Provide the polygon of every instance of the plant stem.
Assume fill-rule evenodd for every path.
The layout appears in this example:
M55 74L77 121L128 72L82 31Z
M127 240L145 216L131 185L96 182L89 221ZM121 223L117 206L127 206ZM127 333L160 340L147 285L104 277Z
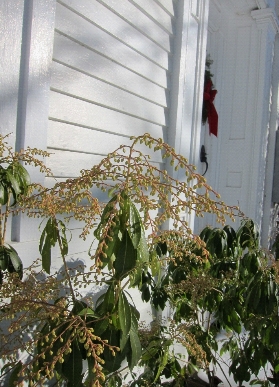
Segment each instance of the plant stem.
M65 256L63 253L63 248L61 240L57 223L56 223L58 239L59 246L63 262L67 278L69 282L69 285L72 298L72 299L74 303L76 299L72 284L71 279L71 277L68 270L67 263L65 257Z
M230 387L232 387L231 384L224 371L220 364L221 363L217 360L216 356L213 356L221 371L224 376Z

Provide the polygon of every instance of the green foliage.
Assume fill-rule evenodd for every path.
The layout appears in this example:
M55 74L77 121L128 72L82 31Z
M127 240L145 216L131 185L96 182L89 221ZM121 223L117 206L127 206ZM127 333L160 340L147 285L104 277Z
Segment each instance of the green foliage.
M47 155L36 150L15 154L1 142L2 162L0 189L0 202L2 206L2 224L0 252L0 267L3 278L0 290L1 308L0 320L8 325L8 333L1 334L2 344L3 375L10 373L10 384L26 382L31 386L40 386L51 381L58 386L77 387L157 386L168 385L183 386L186 379L200 368L210 371L210 364L217 363L218 342L216 336L222 330L229 332L221 351L231 353L230 371L238 383L247 380L268 362L272 365L275 377L279 370L278 346L276 338L279 334L278 319L278 267L267 263L267 257L259 248L257 229L251 220L245 220L237 231L226 225L222 229L206 227L199 236L193 234L182 214L195 211L197 216L202 216L204 212L214 213L219 221L224 223L227 217L238 213L238 209L229 207L219 200L219 196L183 157L162 141L146 135L133 139L129 147L122 146L91 169L82 172L80 177L56 184L50 189L30 184L29 176L21 162L32 163L47 173L49 172L33 154ZM35 263L25 270L22 281L22 264L15 250L5 243L6 223L9 215L23 211L29 216L42 217L44 226L39 243L42 263ZM90 251L92 266L71 270L66 262L70 241L66 223L73 218L81 222L83 238L94 236L97 246ZM152 326L142 327L139 312L128 291L129 287L138 289L143 300L159 311L170 305L174 316L168 321L154 321ZM138 145L161 153L170 174L150 162L149 156L137 149ZM58 274L52 272L52 248L58 246L64 271ZM82 297L78 289L98 286L102 293L95 303L90 295ZM100 203L92 194L93 186L107 192L110 199L107 203ZM185 179L176 180L171 172L180 169L184 171ZM30 356L24 362L18 362L18 352L27 351ZM174 348L177 344L187 352L187 358ZM139 365L144 368L141 374L134 373L134 368ZM166 222L173 224L171 230L166 230ZM88 367L86 373L83 367L85 361ZM9 156L3 156L6 148Z
M231 360L229 370L233 375L235 381L240 383L250 380L252 374L258 375L259 371L269 363L277 373L279 358L278 346L276 336L279 332L278 310L279 296L278 277L276 267L272 262L271 257L261 250L259 246L259 235L252 220L244 220L237 231L227 225L223 229L206 227L200 234L201 239L206 243L206 248L209 253L208 262L199 262L186 255L180 259L170 264L162 282L167 278L168 284L164 302L171 301L175 310L174 320L178 322L191 321L188 330L194 335L197 342L203 349L208 363L217 361L218 344L215 336L222 330L228 333L220 353L229 352ZM197 247L196 256L200 255ZM169 249L170 257L173 252Z

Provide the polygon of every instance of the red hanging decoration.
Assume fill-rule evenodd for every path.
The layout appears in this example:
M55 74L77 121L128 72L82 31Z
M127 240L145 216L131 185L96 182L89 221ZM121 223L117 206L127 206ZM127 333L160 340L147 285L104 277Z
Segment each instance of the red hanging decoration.
M204 91L204 109L206 113L206 117L209 125L209 133L215 135L217 138L218 130L218 114L214 105L214 100L217 93L217 90L212 90L213 85L211 80L210 79L205 82Z

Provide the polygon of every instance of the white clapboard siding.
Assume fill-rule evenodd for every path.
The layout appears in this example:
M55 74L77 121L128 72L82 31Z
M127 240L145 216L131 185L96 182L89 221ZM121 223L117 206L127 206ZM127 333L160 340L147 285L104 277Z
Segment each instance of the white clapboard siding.
M65 177L74 177L79 176L81 169L89 169L98 164L102 161L103 157L104 156L87 153L69 151L53 149L48 149L52 154L48 159L47 165L51 169L54 176Z
M53 63L51 87L54 90L92 102L101 106L106 106L111 109L158 124L164 126L166 125L164 110L164 108L142 99L116 87L94 78L78 71L57 63ZM65 82L65 77L68 81Z
M173 33L173 28L172 24L171 19L167 13L165 11L159 4L154 1L138 0L128 0L137 7L145 14L149 16L153 21L159 25L164 29L170 33Z
M102 4L108 7L111 11L115 13L137 29L158 45L164 49L168 52L170 52L170 44L169 33L156 24L146 15L142 13L139 13L137 8L131 3L127 0L97 0Z
M146 9L142 9L142 3L128 0L57 0L51 85L49 101L49 120L47 146L51 155L46 164L53 170L53 178L46 178L46 187L52 187L55 182L62 182L69 178L77 177L82 169L89 169L100 162L104 156L113 151L122 144L129 145L131 136L139 136L147 133L156 138L166 138L169 119L169 77L172 70L169 66L172 50L174 14L172 0L149 0ZM69 226L74 232L75 251L69 252L77 257L85 255L86 249L78 236L82 226L78 221L71 220ZM150 156L150 161L159 168L163 168L161 152L155 152L139 144L136 148ZM108 194L93 186L92 195L103 202L107 202Z
M95 0L83 0L82 2L78 2L75 0L58 0L61 5L63 5L86 20L88 20L99 28L105 33L113 38L113 40L118 40L129 47L133 50L138 52L163 68L167 69L168 65L168 52L164 49L161 48L155 43L125 21L122 20L123 25L119 29L119 24L115 20L118 16L102 5Z
M82 128L78 126L66 124L63 122L53 121L49 121L48 138L48 146L50 149L64 150L78 152L82 152L101 155L103 157L117 149L120 143L124 145L130 146L132 142L129 137L119 136L119 134L113 133L107 133L87 128ZM156 152L142 144L137 143L136 148L145 155L149 155L154 162L162 162L162 158L161 151L156 151ZM163 130L156 135L162 139L164 137ZM83 136L80 135L82 130Z
M57 4L56 17L56 30L65 35L73 39L106 56L128 68L144 76L154 82L162 86L166 86L165 74L168 64L166 51L162 62L159 58L161 57L153 55L153 60L148 58L147 51L151 56L153 48L142 45L142 51L146 52L144 55L130 46L122 42L90 22L86 19L78 14L59 4ZM138 40L141 41L141 36L138 36ZM139 32L135 30L136 34L140 34ZM146 61L144 67L143 65L143 61Z
M104 107L92 104L92 103L63 94L52 91L50 94L50 106L49 110L51 118L69 123L76 124L102 130L113 133L117 132L120 134L128 136L133 136L142 135L147 132L158 138L157 134L162 132L160 125L127 115L121 113Z
M171 0L155 0L155 2L157 2L169 15L174 16L174 12L173 1Z
M139 96L154 103L164 107L167 107L166 94L166 90L162 87L131 71L117 63L87 48L56 32L55 37L54 54L53 52L54 60L64 64L74 69L77 69L82 72L105 82L113 85L132 94ZM70 52L74 52L76 55L69 55Z

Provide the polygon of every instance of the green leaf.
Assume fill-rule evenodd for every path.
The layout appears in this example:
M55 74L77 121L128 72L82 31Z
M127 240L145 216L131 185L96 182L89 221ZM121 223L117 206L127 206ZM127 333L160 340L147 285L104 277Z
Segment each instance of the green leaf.
M110 238L105 238L105 242L107 246L105 252L107 256L105 259L103 256L101 258L103 263L107 263L111 258L113 254L115 255L118 249L118 247L120 242L119 235L118 237L120 227L119 222L116 218L115 220L114 218L115 226L111 227L108 233L110 236Z
M93 369L95 365L95 361L92 356L88 357L87 356L88 370L88 376L87 381L88 379L89 385L93 385L91 384L93 383L90 384L90 382L92 382L95 380L95 375L93 371Z
M98 321L94 322L93 328L94 326L94 333L98 336L102 335L103 332L105 332L109 324L109 319L107 318L103 318L105 319L97 320Z
M138 363L141 357L142 349L141 345L137 331L137 328L136 330L132 324L132 327L130 333L130 337L131 353L129 357L128 355L128 364L131 371Z
M69 356L67 360L62 364L62 371L63 375L67 378L68 382L67 387L77 387L81 386L82 378L82 358L77 339L74 339L71 346L72 351Z
M137 249L141 239L142 230L143 228L140 215L137 209L134 204L130 201L130 221L129 234L133 244L134 248Z
M46 273L50 274L51 258L51 244L49 239L47 238L44 245L41 253L42 257L42 267L46 272Z
M18 175L21 181L22 188L24 188L28 187L31 183L31 179L29 174L25 167L18 163L16 166L16 172Z
M138 260L142 263L148 263L149 261L149 252L147 243L145 235L143 230L141 237L141 238L137 248L138 254ZM157 260L158 262L158 259Z
M83 309L77 314L80 316L95 316L95 313L91 308L87 307Z
M9 387L14 387L15 384L19 379L18 375L20 371L22 368L22 363L23 362L19 361L13 370L10 376L9 381Z
M135 268L137 259L137 251L134 247L131 239L129 234L127 230L125 230L124 234L117 253L116 258L113 265L116 271L116 274L118 278L122 278L126 276L128 272Z
M43 231L40 240L39 246L39 250L42 256L42 266L45 271L49 274L50 274L51 259L51 247L54 247L57 241L58 235L58 227L57 222L55 218L49 218Z
M52 246L55 246L56 241L57 243L58 231L58 227L56 219L51 217L48 221L46 225L46 229L47 235L49 239Z
M158 380L168 361L168 356L169 354L168 349L170 348L166 347L168 348L164 348L163 355L160 360L160 364L156 375L154 381L155 383Z
M1 205L5 205L7 203L8 199L8 194L6 186L3 185L1 181L0 183L0 203Z
M115 351L115 357L106 345L103 354L105 362L104 366L103 366L108 372L109 373L117 371L119 368L126 355L125 350L121 351ZM102 334L102 339L107 340L109 345L120 347L120 331L113 328L114 327L110 327Z
M73 315L77 315L83 310L88 307L86 303L83 301L79 300L75 300L71 312Z
M6 172L6 177L8 182L9 180L11 188L15 191L16 195L20 194L21 192L20 186L17 178L14 176L13 175L12 171L8 168Z
M122 331L121 342L121 350L123 349L128 339L131 327L131 311L130 306L124 292L122 291L121 291L119 296L118 305L118 313L119 317L120 327Z
M0 270L4 270L3 271L7 269L9 261L9 255L5 246L0 246Z
M19 363L16 362L11 362L6 364L1 368L1 372L0 373L3 374L3 373L5 370L5 369L13 367Z
M104 301L102 305L102 313L106 314L112 312L115 306L114 288L114 284L112 283L108 288L106 292L104 297Z
M28 190L28 186L30 185L31 181L30 176L26 169L19 163L13 163L7 168L7 172L13 176L16 181L18 185L19 191L17 191L17 188L13 186L10 181L10 188L11 188L13 192L14 199L16 202L18 194L27 194Z
M58 231L61 242L61 246L59 246L61 251L61 255L65 257L68 253L68 242L66 232L66 227L64 223L60 220L58 220L57 223L57 225L55 225L55 236L57 239L57 233ZM61 234L63 235L60 235ZM54 239L55 241L55 238ZM56 244L56 241L55 242Z
M107 218L109 215L109 214L115 205L114 203L117 201L117 195L115 195L107 204L104 209L101 216L100 222L98 226L94 232L94 236L99 240L100 240L102 232L103 225L106 224Z
M16 251L12 246L8 245L9 247L9 254L10 264L8 267L8 271L11 272L17 272L19 276L21 280L23 276L23 265L21 260Z
M210 238L211 238L211 234L213 230L212 229L212 228L208 226L206 227L201 231L200 235L199 235L201 239L207 243Z

